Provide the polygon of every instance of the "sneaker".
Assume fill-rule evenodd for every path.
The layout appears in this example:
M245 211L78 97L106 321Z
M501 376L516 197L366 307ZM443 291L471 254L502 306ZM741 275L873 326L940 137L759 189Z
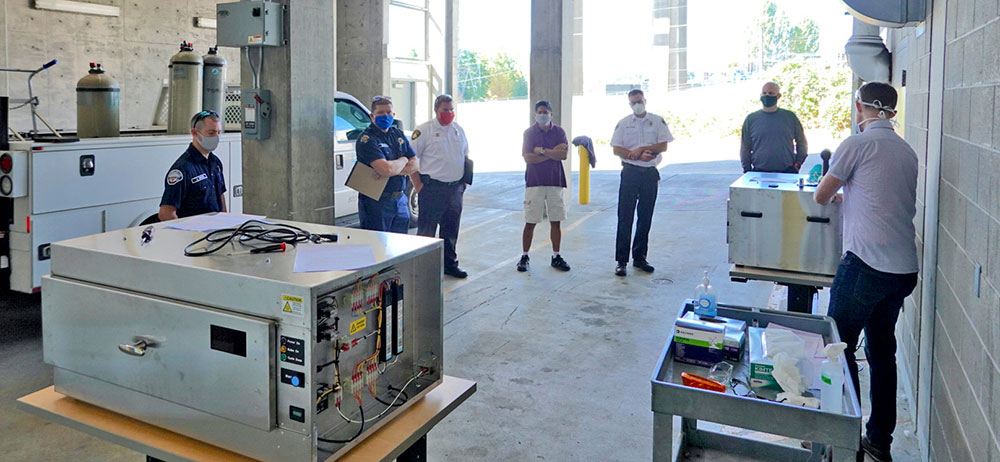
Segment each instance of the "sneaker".
M444 274L450 276L461 279L465 279L469 274L456 266L454 267L445 267L443 271Z
M517 265L517 271L521 272L525 272L528 270L529 264L529 259L528 255L522 255Z
M633 260L633 266L647 273L651 273L654 271L654 267L650 265L647 261L643 260Z
M621 262L619 262L616 266L615 273L613 273L617 276L626 276L627 274L626 268L626 264Z
M562 271L568 271L571 269L567 262L563 259L561 255L556 255L552 257L551 266Z
M861 445L864 452L874 460L877 462L891 462L892 458L890 453L887 449L882 449L874 445L866 435L861 441Z

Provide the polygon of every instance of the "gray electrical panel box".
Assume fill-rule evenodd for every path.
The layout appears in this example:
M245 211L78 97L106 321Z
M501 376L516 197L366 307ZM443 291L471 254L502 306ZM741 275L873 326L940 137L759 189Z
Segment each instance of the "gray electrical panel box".
M283 6L275 2L251 0L238 2L217 4L217 46L239 47L280 46L284 45L283 28Z
M245 139L258 140L264 140L269 138L270 134L270 117L271 113L270 96L270 90L260 89L247 89L241 91L242 127L242 134Z

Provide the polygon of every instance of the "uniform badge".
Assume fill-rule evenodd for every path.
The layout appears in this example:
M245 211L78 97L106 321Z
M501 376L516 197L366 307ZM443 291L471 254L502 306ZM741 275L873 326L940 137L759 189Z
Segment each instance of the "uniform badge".
M203 173L203 174L197 176L191 179L191 184L195 184L203 180L208 179L208 175Z
M173 169L168 172L167 179L167 185L171 186L175 185L183 180L183 174L181 170L177 169Z
M422 133L418 130L414 130L411 136L411 140L416 140L421 134Z
M404 142L403 137L398 137L398 143L399 145L403 145Z
M369 139L369 136L365 134L366 135L362 135L359 141L362 143L367 143Z

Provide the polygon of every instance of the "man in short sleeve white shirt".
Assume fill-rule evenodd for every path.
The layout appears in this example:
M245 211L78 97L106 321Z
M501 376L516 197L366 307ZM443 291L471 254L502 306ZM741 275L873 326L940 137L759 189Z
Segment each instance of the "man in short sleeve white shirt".
M611 143L615 154L622 159L622 167L618 206L618 220L616 246L616 276L626 276L626 266L631 255L633 266L647 273L654 272L654 267L647 262L648 238L658 190L659 174L656 166L662 161L662 153L667 150L668 143L674 140L665 120L661 117L646 112L644 94L640 89L633 89L628 96L633 113L619 121L615 128ZM633 240L632 231L634 218L637 228Z
M861 445L864 452L878 462L891 461L890 447L896 423L896 343L894 335L895 325L904 300L916 286L918 268L914 224L918 162L917 156L911 147L895 133L889 119L894 116L897 94L892 85L869 81L854 95L861 133L848 137L837 149L829 172L819 185L814 195L816 202L826 205L832 201L842 201L844 255L833 282L828 313L835 321L841 338L847 345L845 355L855 388L860 390L855 352L861 331L865 332L866 341L865 350L871 377L870 397L872 410ZM845 192L842 198L836 193L842 186Z
M463 129L454 121L455 111L453 99L449 94L437 96L434 103L435 118L420 125L413 132L410 143L420 164L419 171L410 175L418 195L419 214L417 235L436 237L440 226L439 236L444 241L443 274L458 278L466 278L468 273L459 268L456 249L463 203L463 197L466 186L463 181L469 146Z

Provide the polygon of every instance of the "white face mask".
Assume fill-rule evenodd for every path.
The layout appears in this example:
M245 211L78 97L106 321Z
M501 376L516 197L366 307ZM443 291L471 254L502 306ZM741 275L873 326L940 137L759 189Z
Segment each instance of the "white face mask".
M640 115L644 113L645 113L645 108L644 103L640 102L633 105L632 106L633 113L636 115Z
M536 114L535 119L537 123L541 126L547 126L551 121L551 114Z
M219 146L220 140L219 136L208 136L199 134L200 139L199 142L200 146L204 149L211 152L215 150Z

